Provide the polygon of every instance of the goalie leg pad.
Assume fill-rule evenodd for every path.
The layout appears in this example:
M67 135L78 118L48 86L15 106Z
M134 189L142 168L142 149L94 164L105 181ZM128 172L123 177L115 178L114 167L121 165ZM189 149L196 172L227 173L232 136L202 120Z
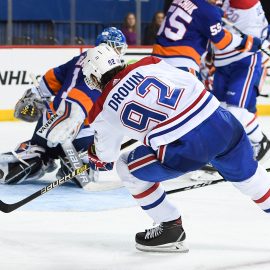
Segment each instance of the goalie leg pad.
M9 163L4 163L0 164L0 183L5 184L15 184L24 180L36 177L36 178L41 177L44 175L44 171L41 170L43 163L41 159L37 157L35 157L27 160L27 164L21 163L23 162Z

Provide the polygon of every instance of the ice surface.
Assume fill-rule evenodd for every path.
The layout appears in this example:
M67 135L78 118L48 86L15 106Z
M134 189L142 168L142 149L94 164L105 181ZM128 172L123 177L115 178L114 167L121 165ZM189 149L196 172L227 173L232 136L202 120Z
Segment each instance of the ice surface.
M134 247L134 236L136 232L152 226L152 222L134 202L124 188L111 191L91 193L78 189L71 184L59 187L35 200L24 207L10 214L0 213L0 270L98 270L106 269L111 270L127 270L178 269L189 270L193 269L204 270L240 270L251 269L270 270L270 216L264 213L248 198L242 195L228 183L222 183L217 185L170 195L171 200L181 209L190 252L186 254L155 254L139 252ZM17 143L30 137L34 126L18 122L0 123L0 152L7 151L14 148ZM14 186L0 186L0 199L10 203L21 199L39 189L50 180L54 180L51 174L41 180L28 182ZM270 117L261 118L264 125L265 133L270 136ZM117 176L113 173L105 176L116 181ZM178 184L175 180L166 184L169 188Z

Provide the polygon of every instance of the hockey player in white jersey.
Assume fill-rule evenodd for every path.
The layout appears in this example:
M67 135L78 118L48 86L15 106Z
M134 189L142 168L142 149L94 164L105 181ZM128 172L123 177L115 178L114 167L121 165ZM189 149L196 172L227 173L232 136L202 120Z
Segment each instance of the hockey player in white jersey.
M215 52L214 57L214 64L216 68L213 85L213 93L236 118L242 123L247 134L254 148L256 158L263 163L270 157L270 142L263 132L256 115L256 99L264 80L266 69L265 65L268 60L268 56L260 51L254 53L250 52L239 53L239 51L229 49L219 50L214 48ZM223 5L223 9L225 12L227 19L246 35L250 35L261 39L264 47L270 45L266 39L268 35L268 23L259 0L226 0ZM225 27L232 32L239 33L225 23Z
M141 207L154 221L158 226L136 234L136 248L144 251L185 252L189 251L183 243L186 237L182 223L181 212L168 199L160 182L174 178L201 167L209 161L220 171L224 178L245 194L250 196L264 212L270 212L270 178L265 170L253 157L253 151L243 127L237 119L229 112L220 107L219 101L209 92L204 89L204 85L192 74L178 69L155 57L147 57L134 64L124 67L121 62L119 57L107 44L90 49L84 62L83 72L91 86L99 87L102 92L89 114L89 121L95 131L94 141L95 149L89 148L89 162L98 166L106 166L107 162L117 161L117 171L124 184ZM119 159L120 147L124 135L139 141L143 144L130 152L122 154Z

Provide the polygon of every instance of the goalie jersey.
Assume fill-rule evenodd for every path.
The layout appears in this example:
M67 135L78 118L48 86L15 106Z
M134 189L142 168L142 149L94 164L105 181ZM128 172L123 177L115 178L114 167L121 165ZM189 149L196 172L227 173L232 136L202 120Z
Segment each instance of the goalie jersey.
M96 153L101 160L108 162L115 161L118 157L122 140L124 135L137 140L157 151L159 146L167 144L174 141L195 128L213 113L219 106L219 102L210 92L206 91L204 86L195 76L188 72L182 71L155 57L147 57L134 64L130 65L119 73L108 83L90 112L89 117L89 121L92 128L96 131L95 138Z
M48 70L42 78L40 82L40 88L46 97L54 96L54 100L52 104L51 103L51 108L56 111L62 99L65 99L71 102L76 102L83 110L85 114L86 120L89 111L92 109L93 104L100 94L99 91L90 89L85 83L81 65L82 60L85 58L86 53L82 53L81 55L75 57L66 63L57 67ZM85 124L89 123L85 120Z

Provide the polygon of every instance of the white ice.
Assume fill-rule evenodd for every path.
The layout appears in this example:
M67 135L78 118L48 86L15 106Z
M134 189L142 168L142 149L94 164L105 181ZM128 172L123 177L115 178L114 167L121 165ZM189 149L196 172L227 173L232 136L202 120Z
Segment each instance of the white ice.
M263 270L270 270L270 216L264 213L249 199L236 190L228 183L222 183L217 185L169 195L171 199L181 210L190 252L186 254L161 254L144 253L136 250L134 246L134 239L135 233L152 226L152 222L135 203L123 187L119 190L96 193L90 193L79 189L70 184L59 187L52 191L31 202L27 205L9 214L0 213L0 270L109 270L128 270L177 269L189 270L193 269L234 270L258 269ZM17 143L30 137L34 126L18 122L0 123L0 152L7 151L13 149ZM55 180L53 174L38 181L33 181L14 186L0 186L0 199L9 203L19 200L41 188L50 181ZM266 134L270 136L270 117L261 118ZM113 173L106 178L116 179L117 175ZM180 181L172 181L174 186L181 185Z

